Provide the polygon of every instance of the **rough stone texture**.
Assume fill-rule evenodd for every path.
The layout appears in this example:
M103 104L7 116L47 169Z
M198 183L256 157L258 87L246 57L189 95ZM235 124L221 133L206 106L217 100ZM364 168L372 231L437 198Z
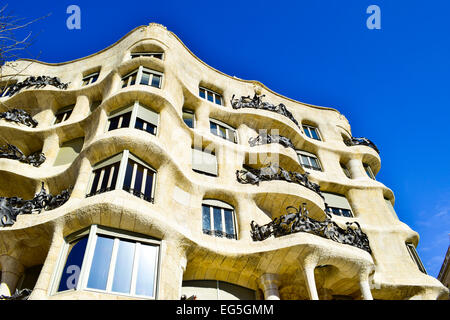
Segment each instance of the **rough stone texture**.
M365 146L346 147L342 137L351 137L350 125L345 117L334 109L305 104L279 95L258 82L242 80L217 71L194 56L174 34L157 24L135 28L111 47L90 56L65 63L52 64L32 61L26 74L56 76L64 83L71 82L66 91L50 87L25 89L10 97L1 98L0 112L13 108L23 108L39 121L38 127L30 128L0 120L0 137L27 153L42 150L48 160L39 168L0 158L0 196L32 197L43 180L48 191L55 194L70 186L74 187L70 200L59 208L36 215L19 216L14 226L0 229L0 256L11 256L20 266L27 267L43 264L42 271L30 299L129 299L122 296L81 290L54 294L51 289L65 236L94 224L145 234L161 240L161 255L157 299L179 299L183 280L205 279L226 281L265 293L267 298L296 299L347 297L355 299L434 299L447 297L447 289L435 279L420 272L405 247L405 240L417 244L419 235L393 216L383 198L394 202L393 192L381 183L370 179L364 172L363 162L369 164L375 175L380 169L380 156L372 148ZM299 233L255 243L250 238L250 222L254 220L261 225L284 213L287 205L298 206L305 201L313 217L323 217L324 202L317 194L301 186L282 181L263 182L258 186L238 184L235 173L245 163L267 164L276 160L287 170L305 172L299 163L295 151L277 144L249 147L248 139L257 135L260 128L289 138L297 149L316 154L323 166L324 172L312 171L309 178L312 182L319 183L322 191L338 193L346 196L353 209L354 218L334 217L337 224L356 220L369 237L372 255L362 250L305 233ZM120 189L85 198L93 166L98 162L123 151L128 150L157 170L154 204L148 203ZM238 240L213 237L202 233L201 204L203 198L212 198L226 202L235 207ZM106 132L108 113L137 100L160 114L157 136L130 128ZM299 123L318 126L323 142L307 138L291 120L270 111L247 109L233 110L230 104L231 96L253 96L254 92L265 95L264 100L277 105L283 102ZM218 178L192 172L191 147L197 144L214 147L218 162ZM121 89L121 77L141 66L164 73L161 89L140 85ZM54 167L53 162L62 143L80 137L85 137L83 149L72 163ZM209 133L209 117L219 120L237 129L239 144L232 144ZM206 87L223 95L224 105L220 106L198 97L198 86ZM75 103L71 118L53 126L54 115L59 109ZM181 118L183 106L195 111L196 124L193 130L186 126ZM87 86L80 85L84 73L99 68L100 76L96 82ZM145 57L130 59L130 52L164 51L164 59ZM18 275L22 270L13 270L0 259L0 266L6 282L11 274ZM353 178L347 179L338 162L347 166ZM1 74L14 74L7 64ZM100 100L101 104L92 110L93 103ZM31 61L16 61L19 66Z

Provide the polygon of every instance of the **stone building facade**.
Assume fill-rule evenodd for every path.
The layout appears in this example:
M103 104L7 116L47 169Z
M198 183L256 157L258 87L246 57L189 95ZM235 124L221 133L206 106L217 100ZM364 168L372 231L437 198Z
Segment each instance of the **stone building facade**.
M6 63L2 70L0 132L2 148L0 154L0 245L1 295L18 297L28 288L31 292L28 299L181 299L288 299L437 299L447 296L447 289L425 271L415 250L420 236L395 216L393 192L374 178L380 169L379 149L366 138L353 138L348 120L335 109L297 102L272 91L257 81L248 81L226 75L202 62L171 32L160 24L137 27L110 47L87 57L68 62L54 64L25 60Z

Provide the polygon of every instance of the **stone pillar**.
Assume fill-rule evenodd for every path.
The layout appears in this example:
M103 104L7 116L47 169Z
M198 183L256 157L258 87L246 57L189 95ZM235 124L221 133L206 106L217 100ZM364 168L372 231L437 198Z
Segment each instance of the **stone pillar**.
M367 174L366 176L361 160L362 159L352 159L348 161L347 166L347 167L350 172L352 179L359 179L366 178Z
M274 274L264 274L260 277L259 282L260 287L263 291L265 300L280 300L279 291L278 289L279 283L278 275Z
M367 270L363 270L360 272L359 279L359 284L363 299L366 300L373 300L373 299L370 288L369 281L369 273Z
M85 95L79 95L78 97L77 95L76 103L72 112L71 116L71 120L76 120L85 118L89 113L90 111L90 103L89 98Z
M10 256L6 255L2 255L0 258L1 272L0 297L1 295L10 296L15 293L17 283L24 271L24 266L16 259Z
M307 261L303 266L303 272L308 293L311 300L319 300L318 294L315 282L314 271L316 265L314 263Z

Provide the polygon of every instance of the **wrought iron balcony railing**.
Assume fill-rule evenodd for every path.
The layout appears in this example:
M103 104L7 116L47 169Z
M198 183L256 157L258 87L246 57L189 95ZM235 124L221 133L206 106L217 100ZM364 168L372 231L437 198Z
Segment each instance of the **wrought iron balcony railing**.
M67 89L69 83L62 83L58 77L42 76L30 76L24 80L10 85L2 89L4 90L8 89L8 95L11 96L23 89L32 88L30 87L41 88L50 85L55 87L59 89Z
M255 169L247 167L243 170L237 170L236 175L238 182L244 184L248 184L259 185L259 183L263 181L280 180L298 184L303 186L317 193L323 198L319 185L308 180L308 171L303 174L296 172L288 171L280 167L276 164L271 164L266 167L259 169Z
M44 154L40 152L36 152L27 156L25 156L21 150L17 147L13 145L9 144L7 144L3 146L0 146L0 158L4 158L16 160L25 163L38 167L46 160L46 158Z
M291 120L300 128L298 122L284 104L280 103L279 105L275 105L267 102L263 102L262 99L265 95L259 95L255 93L252 99L248 96L241 96L241 98L234 99L235 95L232 96L231 103L233 109L250 108L265 110L277 113L289 118Z
M9 197L11 198L0 197L0 227L9 226L14 224L18 215L25 214L39 214L43 210L53 210L63 205L69 199L71 192L71 188L64 190L59 194L55 196L47 193L44 187L44 183L42 182L41 192L35 194L34 198L30 200L24 200L19 197Z
M19 123L30 127L34 128L39 124L36 120L32 118L32 116L25 111L21 109L17 109L16 108L0 113L0 119L3 119L7 121Z
M345 139L344 142L347 146L353 146L362 145L367 146L372 148L378 153L380 153L379 149L376 146L373 142L368 139L363 137L359 138L352 137L351 139Z
M262 241L273 235L275 238L299 232L304 232L312 234L344 244L351 245L371 253L368 237L361 229L360 225L356 222L346 222L347 229L340 228L331 218L331 215L325 211L326 216L325 220L321 221L313 219L308 216L309 213L306 207L306 203L303 203L303 207L296 208L289 205L286 209L287 214L283 215L264 225L260 226L254 221L251 222L251 236L254 241Z
M261 133L255 138L250 138L248 142L251 147L253 147L257 145L261 145L275 143L281 144L283 147L287 148L287 147L291 148L295 150L295 148L292 142L289 138L279 135L272 135L265 133Z

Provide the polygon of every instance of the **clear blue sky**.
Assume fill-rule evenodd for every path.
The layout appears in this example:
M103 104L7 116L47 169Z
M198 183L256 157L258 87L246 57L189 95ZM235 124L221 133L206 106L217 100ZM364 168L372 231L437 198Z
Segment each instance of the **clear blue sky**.
M418 251L429 274L437 276L449 243L450 223L450 145L448 141L450 137L450 40L450 0L423 1L361 0L233 1L149 1L80 1L17 1L9 0L9 9L19 16L31 19L52 12L50 17L31 26L39 34L28 55L47 62L62 62L86 56L109 46L135 27L153 22L161 23L180 37L194 54L211 66L225 73L245 79L259 80L273 90L291 98L308 103L336 108L349 119L354 137L367 137L376 143L381 151L382 166L377 179L393 190L396 197L395 209L400 219L421 235ZM81 7L81 30L70 30L66 28L67 8L71 3ZM369 30L366 26L367 6L377 4L381 10L381 30Z

